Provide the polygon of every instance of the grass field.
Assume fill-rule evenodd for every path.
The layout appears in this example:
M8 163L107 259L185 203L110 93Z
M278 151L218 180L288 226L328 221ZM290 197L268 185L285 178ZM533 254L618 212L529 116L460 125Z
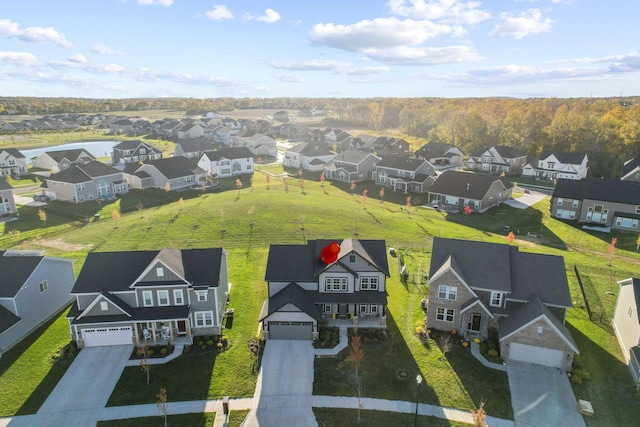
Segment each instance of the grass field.
M231 304L236 307L236 318L229 335L233 345L229 350L199 363L181 361L184 365L152 370L152 375L160 381L166 377L168 390L174 397L183 386L176 374L197 364L202 377L196 380L199 398L251 395L256 381L245 342L256 334L258 313L267 290L263 280L266 256L270 243L303 243L306 239L355 237L386 240L388 245L411 253L406 258L411 279L428 269L432 241L434 236L505 243L504 224L521 231L515 243L521 250L564 256L572 296L578 307L569 311L567 321L579 345L592 379L575 387L576 397L592 400L598 416L587 420L588 425L631 425L640 411L640 403L631 396L631 378L614 337L604 324L589 322L580 303L582 298L572 271L575 264L586 271L607 315L611 316L617 292L615 281L637 274L640 256L635 250L635 235L615 233L619 243L613 256L607 251L612 235L582 231L548 216L548 200L524 211L503 206L482 215L450 215L413 205L407 209L404 203L406 196L388 191L382 202L372 185L365 200L362 196L363 184L353 190L326 182L322 184L306 175L304 188L293 178L286 183L272 179L268 185L264 174L257 171L251 184L246 179L242 189L201 195L196 192L173 193L160 205L123 214L119 219L112 219L111 212L135 203L136 194L108 204L87 203L76 208L84 211L101 213L101 220L85 222L71 219L51 211L43 223L34 212L23 210L20 220L0 225L0 248L46 249L48 255L76 259L75 267L78 272L88 251L156 249L168 246L184 248L222 246L230 251L229 270L232 283ZM483 373L466 372L453 356L447 363L439 362L436 348L427 349L412 335L416 322L422 315L418 305L425 287L404 288L397 276L397 269L392 270L393 277L389 280L389 309L408 368L422 371L431 390L422 397L424 402L471 409L484 397L490 415L509 417L510 408L504 406L506 390L500 385L505 380L497 378L483 389ZM110 404L153 402L153 396L146 392L139 369L132 368L125 371ZM372 396L393 391L371 387ZM614 404L609 390L613 385L619 392ZM3 374L0 378L9 387L12 381ZM423 195L412 195L412 203L417 198L425 199ZM15 403L7 413L18 411ZM475 383L467 378L479 375ZM537 236L525 238L527 231ZM191 392L184 390L184 399Z

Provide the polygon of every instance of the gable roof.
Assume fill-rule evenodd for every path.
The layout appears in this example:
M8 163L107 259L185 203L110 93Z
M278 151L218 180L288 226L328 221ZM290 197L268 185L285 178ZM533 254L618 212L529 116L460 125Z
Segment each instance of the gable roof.
M21 320L21 317L17 316L6 308L0 304L0 334L9 329L9 328L17 323Z
M540 160L544 160L553 155L561 163L565 164L569 164L580 165L583 161L587 155L584 153L577 153L571 152L571 153L546 150L542 152L539 158Z
M624 286L631 285L633 294L633 302L636 308L635 312L636 320L640 323L640 316L638 313L638 309L640 309L640 278L628 278L630 279L625 279L617 282L620 286ZM616 304L620 303L618 301Z
M12 148L3 148L5 149L0 149L0 153L4 152L14 157L15 158L26 158L18 149Z
M307 157L324 156L332 155L333 154L329 149L326 144L322 143L312 142L302 142L287 150L287 152L298 153Z
M498 154L504 158L513 158L522 157L526 155L519 150L513 147L507 146L495 146L493 147L498 153Z
M175 157L167 158L147 161L144 164L153 166L163 175L168 179L177 178L193 174L203 174L207 173L192 160L182 156L177 156ZM138 169L142 166L139 166L135 169Z
M622 176L624 177L637 168L640 168L640 157L636 157L638 158L633 158L626 161L623 166L622 171Z
M315 304L309 292L305 290L295 283L292 282L271 297L267 299L260 315L259 320L260 321L277 311L284 306L288 304L293 304L301 310L318 321L321 319L320 307Z
M621 203L625 204L640 205L640 182L614 179L596 178L588 178L580 180L558 179L552 196L556 198L561 197L581 200L588 199Z
M76 162L80 157L82 155L89 157L91 159L95 160L95 157L90 154L90 153L83 149L69 149L71 150L49 151L44 153L54 160L58 163L66 159L71 162Z
M381 159L368 151L364 150L352 149L354 150L348 150L336 155L332 160L334 161L358 164L368 157L373 156L379 159Z
M223 158L231 159L252 158L253 156L250 150L246 147L230 147L228 148L223 148L219 150L215 151L206 151L202 154L205 156L211 161L217 161Z
M410 171L416 171L420 167L425 164L429 165L429 162L427 160L390 155L392 156L386 156L376 165L379 167L383 167L401 170Z
M0 251L0 298L13 298L24 284L44 258L44 256L39 256L31 255L27 256L11 255L5 251Z
M509 180L505 178L487 174L466 172L452 170L448 170L439 175L429 190L430 193L443 194L464 198L480 200L486 195L493 182L500 181L507 190L513 186Z
M7 182L6 178L2 177L0 177L0 191L9 190L11 190L13 187Z
M421 147L415 152L416 156L423 157L427 159L439 157L443 157L447 151L453 148L457 148L455 145L447 143L437 142L429 142Z
M178 249L158 251L91 252L88 255L71 293L88 293L122 291L130 290L129 288L151 264L160 259L172 267L176 273L182 272L185 280L195 287L218 287L223 250L222 248L208 248L204 249Z
M94 179L103 176L121 174L121 171L114 168L101 162L95 160L84 164L73 164L68 168L50 176L44 180L47 181L54 181L70 183L79 183L92 181Z
M133 150L137 149L141 146L156 153L162 153L160 150L139 140L126 140L128 141L123 141L112 148L115 150Z
M212 150L214 145L213 141L206 138L193 138L189 139L183 139L178 141L175 145L180 145L185 152L199 152L207 150Z

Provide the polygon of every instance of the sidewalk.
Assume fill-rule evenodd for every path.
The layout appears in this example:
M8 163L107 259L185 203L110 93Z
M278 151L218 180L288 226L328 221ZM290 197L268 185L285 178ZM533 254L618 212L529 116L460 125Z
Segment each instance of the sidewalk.
M325 349L315 349L314 351L315 357L329 357L337 355L341 351L347 347L348 345L347 327L339 327L339 341L338 345L333 348Z
M505 372L507 371L505 364L499 364L490 362L481 354L479 349L479 345L472 340L470 342L470 347L472 355L478 360L486 367L498 370Z
M148 365L155 365L164 364L177 358L182 355L184 348L184 344L178 344L174 346L174 351L169 355L165 357L161 358L148 358ZM129 367L136 366L140 366L140 359L131 359L127 361L125 366Z

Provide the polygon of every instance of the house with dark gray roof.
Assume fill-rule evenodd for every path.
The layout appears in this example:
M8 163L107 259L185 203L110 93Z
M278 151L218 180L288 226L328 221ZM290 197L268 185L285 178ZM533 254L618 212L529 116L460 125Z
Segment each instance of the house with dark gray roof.
M628 365L637 388L640 388L640 278L635 277L618 281L619 290L612 320L612 324L626 362Z
M558 179L552 195L550 208L552 217L573 220L587 225L602 227L604 232L609 227L639 233L640 229L639 225L640 219L640 182L636 181L596 178L590 178L577 181L565 179Z
M38 327L57 314L69 304L72 299L70 292L74 284L75 279L72 260L45 256L43 251L0 251L0 356Z
M73 164L67 168L46 178L41 186L45 195L54 199L76 203L97 199L113 199L115 195L127 193L129 186L124 179L123 172L98 161L92 161L82 164Z
M418 149L414 154L416 158L428 160L437 170L463 166L464 153L456 145L439 142L429 142Z
M112 158L112 162L115 164L122 164L144 162L150 160L154 160L162 158L162 151L140 140L130 140L128 141L122 141L113 147Z
M245 147L231 147L213 151L205 151L200 158L197 165L202 169L206 171L207 175L221 178L244 174L251 174L255 171L253 167L254 161L253 154Z
M522 173L522 169L526 163L526 155L513 147L505 146L494 146L489 148L484 148L469 156L467 160L467 169L474 171L480 171L494 174L519 175Z
M0 220L5 220L11 217L17 217L17 210L13 193L13 187L8 183L4 177L0 177Z
M168 190L177 190L184 189L196 186L206 176L206 171L199 167L193 160L181 156L176 157L166 158L151 161L141 164L128 164L123 171L127 182L132 188L142 189L151 188L156 188Z
M375 170L375 181L377 185L383 186L391 188L395 191L419 193L426 193L429 189L436 179L435 167L426 160L392 155L388 155L380 160L376 165Z
M433 244L428 283L430 287L428 302L427 327L448 332L453 331L468 338L492 338L500 341L500 356L504 361L514 360L551 366L567 370L571 367L573 357L579 350L570 332L565 326L566 310L573 307L563 258L559 256L520 252L517 246L502 244L441 238L435 237Z
M319 142L301 142L286 150L283 161L283 166L286 167L300 169L315 172L322 171L326 163L336 155L329 150L326 144Z
M386 278L390 276L384 240L359 240L350 238L342 240L311 240L303 245L270 245L265 278L268 288L268 297L263 306L259 319L263 326L263 331L265 339L299 339L310 340L318 337L318 325L322 322L334 325L386 328Z
M493 175L460 171L448 170L438 176L429 190L429 203L435 206L442 207L450 211L477 212L481 213L500 204L511 197L513 186L506 178Z
M389 137L382 136L378 137L374 143L374 151L378 156L383 158L387 156L409 156L409 143L405 140L401 138Z
M348 150L336 155L329 161L325 165L323 171L326 179L348 183L353 182L361 182L371 180L375 171L375 167L381 159L370 152L365 150Z
M639 181L640 183L640 157L636 158L630 159L624 163L622 170L621 177L622 180Z
M28 173L27 159L19 150L12 148L0 149L0 176L9 175L16 176L20 176Z
M213 140L203 137L197 137L199 138L181 139L176 142L174 156L182 156L197 161L205 151L212 151L214 148L214 144Z
M65 170L74 164L82 164L96 160L97 159L84 149L69 149L71 150L48 151L41 154L32 160L33 167L35 167L51 171L55 173Z
M161 250L110 252L90 252L87 257L71 292L75 300L67 316L71 330L71 336L80 348L93 346L159 344L192 344L194 336L221 334L229 291L227 264L228 253L222 248L188 249L165 248Z
M523 177L530 177L542 180L569 179L577 180L586 178L588 170L588 156L584 153L571 153L548 151L544 151L537 160L528 160L522 170Z

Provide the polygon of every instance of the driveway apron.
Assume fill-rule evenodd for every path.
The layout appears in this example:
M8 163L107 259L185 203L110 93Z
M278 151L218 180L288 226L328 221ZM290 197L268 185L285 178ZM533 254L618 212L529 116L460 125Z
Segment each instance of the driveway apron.
M314 353L311 341L297 340L267 340L262 358L260 371L255 391L252 409L242 427L278 427L285 426L308 427L318 427L311 407L312 403L313 371Z
M574 427L585 427L583 416L579 413L576 399L566 374L559 369L540 365L511 361L506 364L516 427L547 427L551 426Z

